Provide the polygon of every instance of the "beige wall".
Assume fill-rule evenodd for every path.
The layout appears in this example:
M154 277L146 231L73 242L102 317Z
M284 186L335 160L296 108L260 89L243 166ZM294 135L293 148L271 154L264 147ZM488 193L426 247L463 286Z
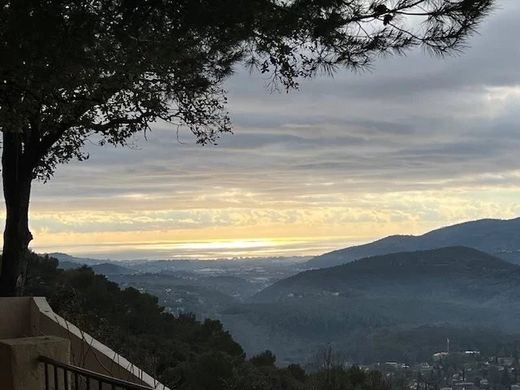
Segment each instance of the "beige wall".
M12 298L0 298L0 339L4 339L22 337L26 337L32 335L32 331L30 328L30 321L26 320L30 318L31 298L27 297L16 297Z
M5 390L38 390L43 389L44 377L44 366L37 360L41 356L45 356L65 363L69 363L70 347L68 340L52 336L43 336L39 337L30 337L7 339L0 340L0 389ZM60 388L64 389L63 377L57 379L60 385ZM55 380L54 376L50 382L51 389L55 388Z

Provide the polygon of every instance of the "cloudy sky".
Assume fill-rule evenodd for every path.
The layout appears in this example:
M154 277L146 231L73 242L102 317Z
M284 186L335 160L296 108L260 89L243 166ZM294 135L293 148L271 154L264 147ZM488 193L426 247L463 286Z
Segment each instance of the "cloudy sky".
M35 185L31 212L34 250L44 252L61 251L76 255L119 259L293 255L311 255L397 233L419 234L437 227L476 218L511 218L520 216L520 47L517 40L520 5L519 0L498 0L498 9L488 18L462 55L445 59L433 58L419 50L403 58L381 58L370 72L356 74L341 71L332 78L323 77L304 83L300 91L288 94L269 93L261 76L240 71L227 82L235 134L222 137L217 147L199 147L187 132L177 133L163 124L156 124L147 141L138 136L130 149L89 146L91 160L60 167L51 183Z

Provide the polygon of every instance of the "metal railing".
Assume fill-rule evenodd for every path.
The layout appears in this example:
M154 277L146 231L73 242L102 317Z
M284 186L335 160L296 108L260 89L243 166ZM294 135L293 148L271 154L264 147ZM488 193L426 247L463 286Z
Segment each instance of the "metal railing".
M154 390L150 387L141 385L94 372L86 369L63 363L47 357L42 356L38 359L44 365L45 379L45 390L137 390Z

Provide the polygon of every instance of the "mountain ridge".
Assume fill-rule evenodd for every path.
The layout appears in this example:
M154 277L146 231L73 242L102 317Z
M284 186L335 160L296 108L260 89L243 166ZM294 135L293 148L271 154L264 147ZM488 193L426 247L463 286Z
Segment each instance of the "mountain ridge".
M247 349L260 349L275 346L274 353L290 362L305 357L312 350L329 343L354 359L401 359L420 350L422 359L435 352L444 337L465 331L475 335L465 341L464 347L470 349L484 348L484 340L478 339L481 332L498 335L515 335L520 327L520 266L472 248L457 246L431 250L395 253L370 257L333 267L305 271L277 282L255 295L244 304L235 306L223 314L222 321ZM403 332L415 332L418 336L418 343L411 343L406 351L380 335L387 334L399 335ZM435 344L427 346L421 344L430 337L428 328L444 336L435 339ZM246 337L255 334L255 343ZM369 344L379 340L377 345Z
M393 235L365 244L344 248L329 252L313 258L303 265L307 268L318 268L329 267L350 262L357 259L384 254L433 249L452 246L462 246L471 247L498 257L516 264L520 264L520 217L508 220L502 219L483 219L472 221L468 221L457 224L439 228L420 235Z
M382 280L405 279L414 272L419 273L424 277L449 279L453 278L457 279L466 276L486 278L493 276L509 278L517 275L520 287L520 266L475 249L461 246L454 246L423 251L400 252L368 257L332 267L304 271L288 278L279 281L255 295L252 300L257 300L273 289L298 286L308 287L313 286L331 290L342 286L349 282L354 286L367 288L372 286L367 285L365 277L381 279ZM327 285L321 285L325 281Z

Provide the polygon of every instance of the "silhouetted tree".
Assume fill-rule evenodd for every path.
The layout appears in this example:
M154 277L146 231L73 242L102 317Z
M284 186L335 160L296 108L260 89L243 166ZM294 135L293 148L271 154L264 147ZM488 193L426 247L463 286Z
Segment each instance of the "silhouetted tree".
M0 279L0 295L21 294L25 282L27 249L32 237L27 223L32 180L36 179L49 180L58 164L74 159L84 160L88 157L81 148L89 137L101 144L125 145L131 135L146 131L152 122L161 120L190 129L200 144L214 143L220 133L230 131L231 127L225 108L226 96L221 84L237 63L243 63L271 75L271 87L296 88L300 79L311 77L321 71L332 72L339 67L354 69L368 67L374 57L388 53L402 53L407 49L421 45L436 53L444 54L460 49L466 37L492 6L492 0L212 0L14 0L0 2L0 128L3 133L2 171L6 216Z
M271 351L267 350L263 352L252 357L251 356L250 362L254 365L260 367L274 367L276 362L276 357Z

